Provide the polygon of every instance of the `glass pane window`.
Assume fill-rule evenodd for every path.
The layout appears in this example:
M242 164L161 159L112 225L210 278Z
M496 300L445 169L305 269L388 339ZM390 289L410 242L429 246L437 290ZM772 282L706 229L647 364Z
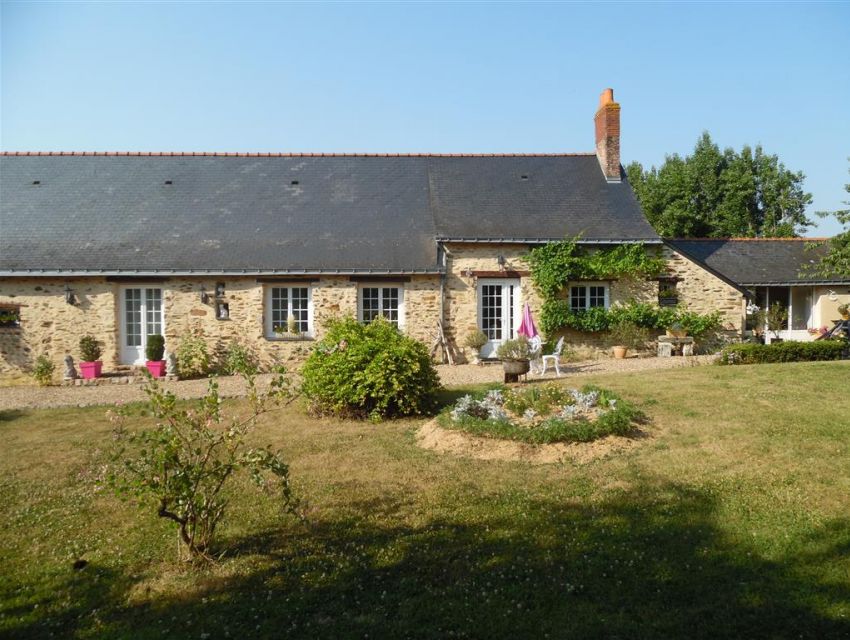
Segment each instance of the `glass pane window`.
M588 293L588 308L599 307L605 307L605 286L590 286Z
M269 335L275 335L279 333L287 333L289 329L289 318L293 317L297 332L306 334L310 332L310 287L271 287L269 295L270 317L270 330Z
M607 287L604 285L575 285L570 287L570 307L572 311L584 311L593 308L600 307L605 308L607 301Z
M360 320L364 323L369 323L379 316L384 318L396 326L399 326L401 315L401 302L402 296L400 287L362 287L360 298Z
M142 306L141 289L127 289L125 295L125 342L127 346L141 346L142 342Z
M812 289L809 287L793 287L791 290L791 305L792 309L791 318L791 330L806 330L811 326L810 322L812 309Z
M482 330L487 336L489 340L501 340L503 332L502 325L503 318L502 317L503 308L502 293L503 289L502 285L484 285L481 290L482 294L481 318Z
M572 286L570 292L570 306L573 311L585 310L587 307L586 301L587 295L587 288L584 286Z

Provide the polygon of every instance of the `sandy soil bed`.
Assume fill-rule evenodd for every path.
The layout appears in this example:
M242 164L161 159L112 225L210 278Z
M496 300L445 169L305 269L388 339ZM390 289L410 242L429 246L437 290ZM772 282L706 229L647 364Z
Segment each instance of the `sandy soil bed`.
M635 437L628 438L617 436L609 436L589 443L559 443L535 445L519 442L474 436L463 432L440 427L435 419L426 423L417 431L416 438L419 446L436 452L483 460L520 461L532 464L550 464L567 463L584 464L616 452L626 451L637 446L649 436L646 432L641 432Z

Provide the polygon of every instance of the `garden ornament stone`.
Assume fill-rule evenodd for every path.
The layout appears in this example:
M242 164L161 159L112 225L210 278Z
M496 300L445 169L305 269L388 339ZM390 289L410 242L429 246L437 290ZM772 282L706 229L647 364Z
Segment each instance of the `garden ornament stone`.
M177 367L176 356L173 352L169 352L166 357L166 375L173 376L177 374Z
M70 355L66 355L64 359L65 370L63 376L65 380L76 380L78 376L74 363L74 358Z

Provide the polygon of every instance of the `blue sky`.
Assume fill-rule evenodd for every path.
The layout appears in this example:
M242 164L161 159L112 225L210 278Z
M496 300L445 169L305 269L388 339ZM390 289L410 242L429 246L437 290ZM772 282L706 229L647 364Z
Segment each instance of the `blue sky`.
M667 152L689 153L701 131L708 130L722 147L760 143L793 169L805 172L816 210L837 208L844 197L850 151L850 3L589 4L565 3L300 4L296 3L26 3L2 1L0 36L0 148L7 150L276 151L397 152L572 152L593 150L592 117L602 88L612 86L622 107L622 160L660 164ZM809 235L835 233L840 227L831 219Z

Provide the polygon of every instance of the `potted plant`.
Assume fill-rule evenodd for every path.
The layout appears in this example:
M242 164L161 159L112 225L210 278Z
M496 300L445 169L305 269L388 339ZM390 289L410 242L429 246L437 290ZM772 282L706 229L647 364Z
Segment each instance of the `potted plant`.
M159 334L152 334L147 336L146 353L146 366L151 375L156 378L164 377L166 370L166 362L163 358L164 356L164 337Z
M788 316L788 309L782 306L779 302L775 302L766 310L766 322L768 330L774 334L771 343L776 342L778 343L783 341L779 336L779 332L787 328Z
M522 375L528 373L530 369L530 347L528 339L523 336L517 337L519 338L504 341L497 349L497 356L502 362L505 373L511 375Z
M850 320L850 303L846 303L838 306L837 310L838 312L844 320Z
M609 331L609 338L611 342L613 353L615 358L620 359L625 358L629 349L636 350L645 347L649 337L648 329L639 326L633 322L625 320L612 326Z
M475 329L470 331L467 335L464 342L465 346L473 350L473 364L479 365L481 364L480 351L488 341L488 339L485 333L479 329Z
M687 331L680 322L675 322L665 329L668 336L678 338L683 338L687 336Z
M102 361L100 361L102 350L99 342L92 335L87 335L80 338L79 345L81 355L80 370L84 379L89 379L100 378L102 371Z

